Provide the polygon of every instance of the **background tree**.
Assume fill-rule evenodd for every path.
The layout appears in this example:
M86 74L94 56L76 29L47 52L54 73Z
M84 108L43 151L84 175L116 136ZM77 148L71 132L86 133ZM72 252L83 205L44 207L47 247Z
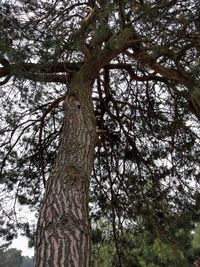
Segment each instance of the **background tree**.
M124 266L151 267L155 267L166 266L170 267L183 266L197 266L193 263L198 259L200 251L199 242L199 223L194 229L188 221L181 225L176 225L176 229L174 231L177 243L171 244L166 240L156 239L155 236L150 235L138 221L133 227L125 230L121 233L120 240L122 244L121 250L122 250L124 258L122 260ZM92 266L102 266L107 267L112 266L116 266L116 256L117 258L116 249L112 237L112 226L103 220L101 220L93 227L92 238L93 247L92 260Z
M155 241L159 240L173 247L178 246L179 238L176 234L177 228L187 221L193 227L195 222L199 220L199 115L200 102L199 69L199 20L200 10L198 1L181 0L151 1L61 1L29 1L21 0L12 2L7 0L2 2L0 25L2 36L0 43L0 73L2 89L1 94L1 158L1 233L8 241L14 237L18 228L22 228L28 236L33 237L35 228L17 215L19 209L25 205L36 211L40 210L35 245L36 251L35 266L89 266L90 237L88 202L90 197L90 216L93 223L101 218L105 218L112 227L112 236L116 254L115 266L125 266L125 252L123 246L123 235L139 221L143 231L147 231ZM88 12L88 4L93 9Z
M3 267L32 267L33 265L33 260L27 256L25 257L24 258L21 254L21 250L19 250L15 248L8 249L7 246L1 246L0 249L0 266Z
M23 261L21 267L32 267L33 265L33 259L27 256L25 257L23 257Z
M1 247L0 252L0 266L3 267L20 267L22 263L23 259L22 254L21 256L21 251L14 248L9 249L5 250L5 249Z

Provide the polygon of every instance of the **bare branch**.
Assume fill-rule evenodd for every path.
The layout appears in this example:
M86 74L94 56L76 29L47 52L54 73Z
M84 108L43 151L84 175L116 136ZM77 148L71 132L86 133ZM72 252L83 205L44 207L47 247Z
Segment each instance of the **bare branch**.
M57 106L58 106L59 103L65 99L66 95L64 95L54 100L43 113L43 114L40 120L39 133L39 137L38 139L40 151L40 156L41 172L43 183L43 184L45 188L46 181L45 177L45 173L44 168L45 170L44 159L43 146L42 142L42 137L44 126L46 116L51 112L51 110Z

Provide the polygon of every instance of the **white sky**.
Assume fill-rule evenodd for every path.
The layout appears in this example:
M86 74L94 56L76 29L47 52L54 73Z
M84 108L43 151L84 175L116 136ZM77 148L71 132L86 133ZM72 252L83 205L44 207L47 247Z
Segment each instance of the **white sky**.
M28 240L26 236L24 236L20 235L20 230L18 233L18 238L14 239L12 243L9 247L10 248L15 248L22 251L22 255L32 257L34 254L34 248L29 248L28 245ZM35 218L35 213L30 211L29 207L26 206L16 206L16 208L18 207L19 210L17 210L18 215L18 219L19 219L25 222L29 222L31 226L32 225L36 225L37 221L36 216Z
M28 240L27 238L23 236L19 236L18 238L13 240L12 245L8 248L15 248L22 251L22 255L25 256L27 256L32 257L34 254L34 249L32 248L28 248Z

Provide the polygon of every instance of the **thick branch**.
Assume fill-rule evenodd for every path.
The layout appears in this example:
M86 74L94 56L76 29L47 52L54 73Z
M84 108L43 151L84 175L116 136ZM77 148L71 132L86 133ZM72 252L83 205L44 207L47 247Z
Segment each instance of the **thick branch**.
M54 74L39 74L28 72L30 73L26 72L21 75L24 79L32 80L30 81L45 82L50 82L61 83L66 84L66 83L69 79L71 75L70 76L68 72L66 75Z
M3 65L0 69L0 78L11 76L14 76L27 79L36 81L51 82L55 82L66 83L66 79L70 77L75 71L79 70L82 64L82 63L57 62L57 63L38 64L30 63L13 64L9 65ZM63 72L63 75L59 74Z
M192 88L194 84L193 79L190 73L185 71L182 71L166 67L156 62L156 59L152 56L147 53L145 47L144 49L143 45L141 41L140 44L135 50L135 44L133 48L134 52L135 53L131 53L127 51L126 50L126 55L134 59L139 62L142 66L147 67L155 71L164 77L165 77L170 80L174 81L182 85L185 85L188 89ZM133 37L134 39L135 37L135 33Z
M71 72L79 70L82 64L83 63L77 63L59 62L48 63L36 64L32 63L14 64L13 63L12 68L18 68L23 71L27 71L37 73L52 73L67 72Z

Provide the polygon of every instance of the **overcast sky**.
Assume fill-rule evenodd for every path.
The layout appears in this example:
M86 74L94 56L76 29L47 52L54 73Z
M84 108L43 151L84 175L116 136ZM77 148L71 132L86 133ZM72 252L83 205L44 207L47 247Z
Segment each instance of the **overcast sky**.
M31 248L28 248L28 241L26 237L22 236L19 237L13 241L12 245L8 248L15 248L22 251L22 255L25 256L27 256L32 257L34 253L34 249L33 248L29 249Z

